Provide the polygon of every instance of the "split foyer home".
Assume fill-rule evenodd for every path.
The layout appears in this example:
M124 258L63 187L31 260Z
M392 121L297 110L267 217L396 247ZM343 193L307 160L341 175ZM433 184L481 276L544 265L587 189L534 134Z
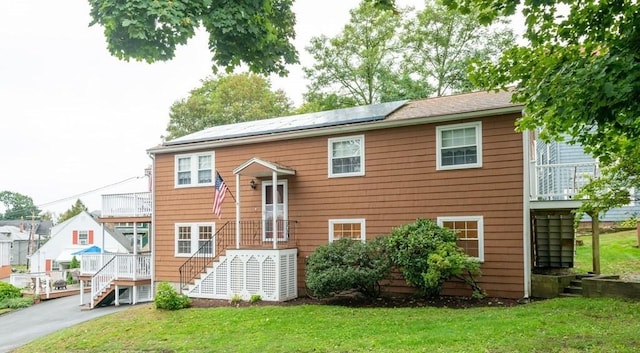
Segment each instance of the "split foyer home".
M563 256L573 249L564 238L573 238L573 228L569 226L570 210L578 205L576 199L565 202L535 195L536 188L535 139L532 133L515 132L514 123L522 114L522 106L510 103L511 93L475 92L442 97L386 103L213 127L162 144L147 150L153 161L153 196L152 245L154 281L170 281L191 297L228 298L237 293L245 298L258 293L263 300L286 300L296 297L305 286L304 273L305 260L317 247L339 238L347 238L362 241L390 233L393 228L420 218L429 218L458 232L460 245L481 263L480 285L490 296L520 298L530 296L531 274L537 269L572 266L572 258L563 262ZM445 289L445 294L468 295L470 290L461 283L451 281ZM403 293L412 292L402 281L394 281L386 290ZM229 189L220 205L214 205L215 193L225 187Z

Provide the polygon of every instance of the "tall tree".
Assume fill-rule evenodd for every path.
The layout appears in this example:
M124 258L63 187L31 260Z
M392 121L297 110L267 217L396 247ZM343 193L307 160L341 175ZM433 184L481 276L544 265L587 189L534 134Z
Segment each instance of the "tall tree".
M204 80L201 86L191 91L188 97L175 102L170 109L170 120L168 126L166 139L171 140L213 126L274 117L286 115L291 112L292 104L283 90L272 91L270 82L262 76L246 73L244 74L224 75Z
M381 101L381 90L394 68L394 64L399 58L400 41L396 30L402 26L402 18L393 11L376 8L371 3L363 2L357 8L350 11L350 21L338 36L331 38L321 36L312 38L310 44L306 49L312 56L315 62L311 67L304 68L305 76L311 82L308 87L310 94L321 97L323 94L334 93L352 98L358 106Z
M365 1L357 8L352 10L350 22L339 35L333 38L321 37L313 38L308 50L317 63L305 70L306 77L312 82L309 86L309 97L313 98L331 93L352 98L358 104L368 104L396 100L422 98L430 96L470 90L474 88L467 75L467 69L473 61L496 59L499 52L516 40L513 32L504 26L495 26L491 28L482 28L475 17L468 15L460 15L450 11L439 2L428 1L423 11L418 12L416 16L408 9L390 9L378 6L373 2Z
M473 61L496 61L501 52L509 47L516 41L516 37L512 30L506 27L506 22L502 21L491 27L479 25L478 21L472 14L461 14L450 10L439 1L427 1L424 9L417 14L416 20L408 21L403 36L403 43L406 49L404 53L403 68L404 75L412 80L407 82L415 86L422 82L431 84L425 85L422 97L430 95L428 89L432 88L436 96L441 96L453 92L468 91L475 88L468 78L467 69Z
M25 219L30 220L34 215L38 216L41 211L35 206L31 197L14 192L8 191L2 191L0 194L0 202L4 205L5 213L0 215L0 219L13 220Z
M58 223L61 223L79 214L84 211L88 211L88 209L80 199L77 199L77 200L73 206L69 209L63 213L62 213L58 219Z
M517 0L446 0L449 6L467 13L477 13L483 22L489 23L503 16L510 16L519 8L524 17L526 26L524 37L529 43L514 46L504 52L497 63L486 63L478 67L475 77L476 81L488 89L503 88L510 85L515 86L513 101L525 104L525 113L518 123L519 130L541 128L541 139L569 139L569 143L579 143L603 165L603 178L584 190L590 196L582 209L588 212L602 211L629 201L621 196L630 187L640 188L640 124L640 2L624 0L588 0L573 2L557 0L521 3Z
M295 16L292 10L292 0L267 0L263 1L245 0L224 1L164 0L127 0L89 0L92 21L90 25L98 24L103 26L109 52L114 56L123 60L133 60L152 62L173 59L177 45L183 45L195 35L196 29L202 25L209 34L209 48L213 54L214 71L219 65L229 71L244 63L254 72L267 74L274 73L284 75L287 71L284 65L298 62L297 52L291 42L294 37Z

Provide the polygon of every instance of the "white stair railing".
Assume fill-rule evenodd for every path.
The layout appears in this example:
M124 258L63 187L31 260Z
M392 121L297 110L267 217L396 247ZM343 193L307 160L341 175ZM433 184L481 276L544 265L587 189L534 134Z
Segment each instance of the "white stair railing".
M91 307L93 310L95 301L99 296L105 288L106 289L117 277L117 257L113 257L92 277L91 286Z

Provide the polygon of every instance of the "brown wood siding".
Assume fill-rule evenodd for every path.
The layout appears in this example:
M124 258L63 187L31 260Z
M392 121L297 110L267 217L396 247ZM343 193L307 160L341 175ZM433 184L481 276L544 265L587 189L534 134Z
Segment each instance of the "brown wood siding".
M483 168L436 171L436 153L435 124L377 130L348 134L365 136L365 177L328 178L328 139L337 135L220 148L215 150L215 167L235 195L235 177L232 170L254 156L295 169L297 175L288 177L288 219L298 221L297 232L299 255L299 287L304 287L304 260L315 248L328 242L328 219L365 218L367 238L388 234L392 228L419 218L436 218L440 216L483 216L485 259L482 268L485 272L479 282L490 296L521 298L524 289L523 262L523 162L522 135L513 131L516 115L482 118L483 150ZM218 220L212 212L214 187L174 188L174 154L156 155L155 172L155 228L156 280L179 281L178 268L187 258L174 256L174 224L185 222L215 222L218 229L226 222L235 220L235 206L232 198L228 195L222 208L222 218ZM246 219L261 219L261 180L256 191L249 187L250 177L242 176L241 181L241 218ZM395 286L391 288L398 291L409 291Z

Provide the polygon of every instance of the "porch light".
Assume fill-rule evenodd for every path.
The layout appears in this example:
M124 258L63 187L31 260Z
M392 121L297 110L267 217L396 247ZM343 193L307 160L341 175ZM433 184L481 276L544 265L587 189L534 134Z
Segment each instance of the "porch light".
M249 184L252 189L255 190L257 188L257 184L255 180L253 178L250 182L250 184Z

